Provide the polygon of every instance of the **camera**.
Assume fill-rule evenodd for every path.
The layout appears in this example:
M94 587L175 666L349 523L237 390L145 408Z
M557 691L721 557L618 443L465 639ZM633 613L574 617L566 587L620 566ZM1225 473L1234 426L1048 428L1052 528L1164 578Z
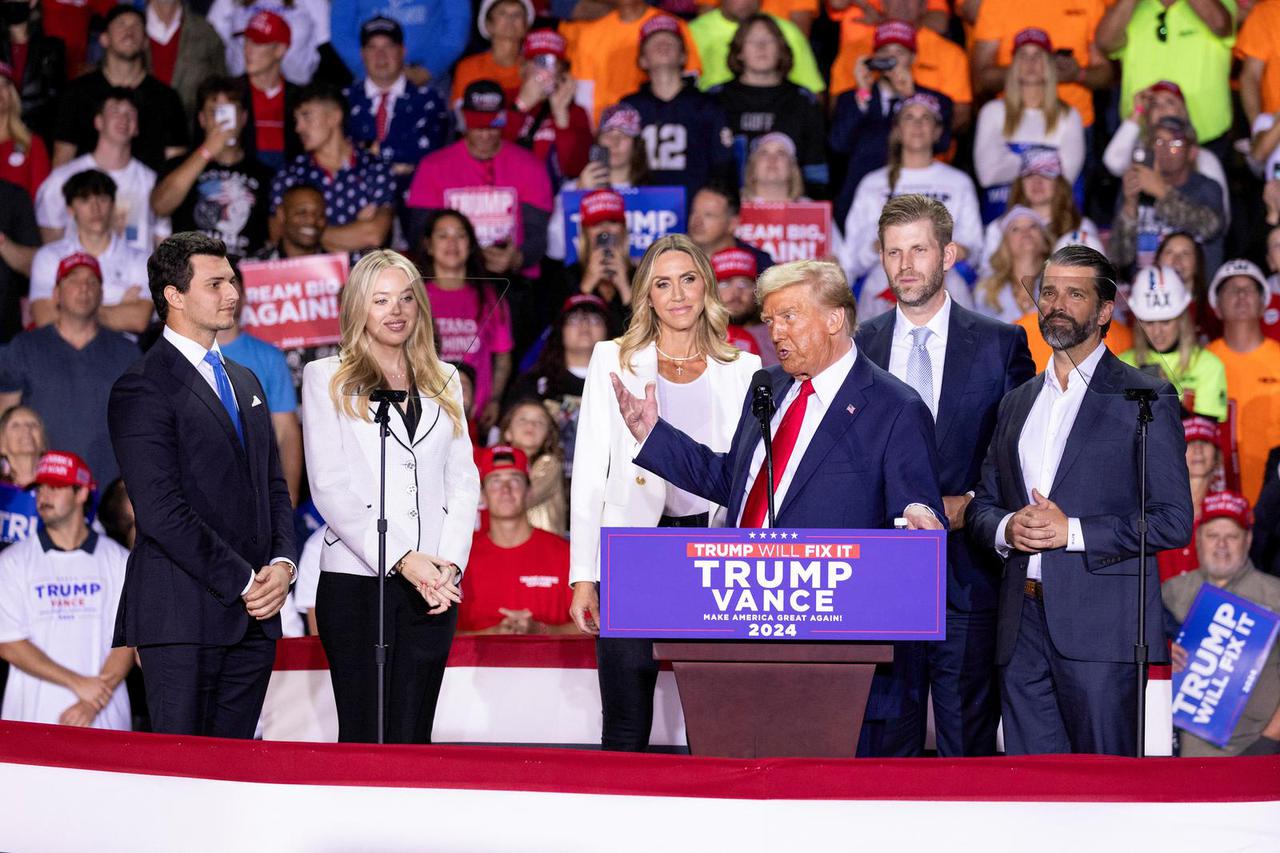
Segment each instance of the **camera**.
M897 66L897 58L892 56L886 56L882 57L873 57L866 62L868 68L875 71L884 72L891 70Z

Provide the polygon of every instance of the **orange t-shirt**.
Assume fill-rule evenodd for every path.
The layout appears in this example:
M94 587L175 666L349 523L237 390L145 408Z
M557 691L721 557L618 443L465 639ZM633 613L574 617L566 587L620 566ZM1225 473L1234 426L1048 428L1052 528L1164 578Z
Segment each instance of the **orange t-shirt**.
M916 84L940 92L959 105L973 101L968 57L964 49L930 29L923 27L916 31L918 51L913 69L913 79ZM834 97L856 86L854 68L858 58L873 53L874 27L851 22L851 16L844 14L841 29L841 41L838 54L831 68L831 92ZM946 11L946 0L929 0L928 7L931 12L936 6Z
M1237 401L1237 437L1242 493L1252 503L1257 502L1264 479L1266 462L1270 449L1280 444L1280 342L1267 338L1262 345L1247 353L1239 353L1229 348L1224 339L1218 338L1206 347L1221 360L1225 369L1228 397Z
M1280 109L1280 0L1261 0L1247 15L1237 35L1234 49L1236 56L1242 59L1251 58L1263 61L1265 66L1261 80L1261 104L1263 112L1275 112Z
M624 22L616 10L594 21L562 22L560 29L568 44L567 52L571 62L571 73L578 81L580 99L586 89L590 92L593 123L597 123L604 108L618 102L625 96L637 91L647 79L647 74L638 66L640 31L648 20L663 13L650 6L636 21ZM698 50L686 24L679 20L679 26L684 39L687 59L685 73L701 73Z
M1029 27L1038 27L1048 33L1055 50L1070 48L1075 59L1083 69L1089 64L1089 48L1093 41L1096 28L1107 8L1107 0L983 0L972 35L973 42L996 41L1000 43L996 60L1000 66L1008 66L1012 59L1014 39L1018 32ZM1080 113L1084 126L1090 126L1094 119L1092 92L1082 84L1072 82L1059 84L1059 97Z
M1044 339L1040 331L1038 322L1039 314L1032 310L1016 321L1016 325L1023 327L1027 334L1029 350L1038 372L1047 369L1052 357L1052 349ZM1109 350L1117 356L1133 347L1133 333L1128 327L1119 322L1112 322L1104 342Z
M927 28L922 28L916 32L918 51L913 68L913 79L916 84L940 92L950 98L953 103L973 103L968 54L955 43ZM839 53L832 67L831 90L834 95L855 88L854 67L859 56L872 54L874 29L859 25L866 32L856 41L842 41Z
M521 86L520 70L522 65L519 61L507 68L497 63L491 50L466 57L459 61L454 71L451 95L451 104L456 105L461 102L466 86L478 80L490 80L499 84L506 94L509 102L513 101Z

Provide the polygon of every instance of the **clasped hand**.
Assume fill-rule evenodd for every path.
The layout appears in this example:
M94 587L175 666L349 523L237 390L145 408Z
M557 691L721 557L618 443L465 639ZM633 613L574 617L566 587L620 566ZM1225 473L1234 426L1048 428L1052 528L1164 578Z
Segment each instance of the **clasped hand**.
M283 562L277 562L261 568L254 576L254 581L249 590L242 598L249 615L260 621L270 619L280 611L289 592L291 573L289 566Z
M437 615L445 612L451 605L461 602L461 593L454 580L458 568L452 563L439 557L415 551L407 555L401 562L399 568L400 574L413 585L428 604L428 614Z
M1033 489L1032 494L1033 502L1014 513L1005 529L1006 542L1017 550L1034 553L1066 547L1068 532L1068 520L1058 505Z

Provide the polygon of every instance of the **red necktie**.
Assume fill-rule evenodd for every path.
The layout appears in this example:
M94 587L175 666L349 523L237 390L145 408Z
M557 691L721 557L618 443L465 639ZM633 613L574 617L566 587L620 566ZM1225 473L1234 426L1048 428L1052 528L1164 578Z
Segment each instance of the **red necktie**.
M797 396L785 413L773 438L773 485L775 492L795 446L805 414L808 399L814 391L810 380L804 380ZM748 528L757 528L762 526L767 516L768 499L765 485L766 471L763 461L747 499L739 527Z
M388 119L387 102L390 94L384 92L380 95L375 117L375 130L376 138L379 143L385 140L388 128Z

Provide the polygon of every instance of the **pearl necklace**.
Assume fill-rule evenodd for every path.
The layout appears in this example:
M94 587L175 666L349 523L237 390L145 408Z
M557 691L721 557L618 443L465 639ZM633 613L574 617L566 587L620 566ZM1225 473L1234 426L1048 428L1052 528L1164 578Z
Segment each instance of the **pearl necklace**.
M667 354L655 345L658 353L669 361L675 363L675 371L677 376L682 376L684 372L683 362L701 358L703 354L699 353L682 357L675 357Z

